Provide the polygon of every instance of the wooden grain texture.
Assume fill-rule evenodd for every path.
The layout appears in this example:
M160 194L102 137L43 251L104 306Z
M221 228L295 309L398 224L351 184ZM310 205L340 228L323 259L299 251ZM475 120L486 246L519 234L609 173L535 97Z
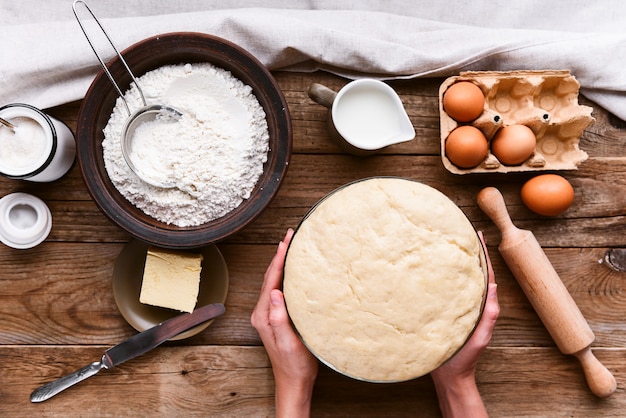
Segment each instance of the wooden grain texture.
M581 103L594 106L595 123L584 132L580 145L590 156L577 170L561 173L575 186L575 204L560 217L544 218L524 208L518 192L530 174L459 176L446 172L440 161L439 117L437 107L439 79L405 80L390 83L399 93L418 134L414 141L389 147L379 155L365 159L342 154L326 133L326 109L310 100L305 92L313 81L338 89L348 81L325 73L302 74L275 73L292 113L294 152L285 181L270 207L253 223L237 235L218 243L229 268L230 282L226 313L200 334L186 340L168 343L153 352L98 375L41 405L30 404L27 396L38 386L100 358L105 349L136 332L121 317L110 289L113 265L129 235L103 216L87 191L77 163L64 178L46 185L0 178L0 197L16 190L38 195L51 207L54 228L46 241L34 249L16 250L0 245L0 416L116 416L273 416L273 378L263 347L249 320L260 290L265 270L287 228L296 226L308 209L327 193L349 181L375 175L403 176L421 181L446 193L485 235L495 272L501 311L490 346L479 362L477 381L492 417L619 417L626 411L626 334L624 276L599 262L610 248L626 248L626 124L582 97ZM594 333L593 352L617 378L618 388L614 396L600 401L588 389L576 358L561 354L499 253L500 232L476 204L476 194L485 186L495 186L502 192L515 225L532 231ZM312 414L323 417L439 416L433 385L428 377L391 385L360 383L322 367L315 389ZM74 129L80 101L47 111Z
M262 347L211 346L162 347L110 370L105 370L43 403L33 404L27 401L32 389L99 358L105 347L93 346L53 346L1 346L0 391L0 414L4 417L156 416L201 416L260 417L274 415L273 383L270 364ZM477 369L479 388L492 417L590 417L620 417L626 407L623 385L613 397L601 400L589 393L576 361L563 357L555 350L547 348L504 348L492 347L487 350ZM374 384L352 380L322 366L314 391L312 415L322 417L405 416L440 417L433 385L429 377L393 384ZM618 365L623 364L623 352L608 349L595 351L597 355L613 371L620 382L625 382L626 372Z
M459 205L478 228L495 230L488 219L476 205L476 195L484 186L496 186L502 191L509 210L519 227L533 230L541 244L550 247L574 247L580 245L580 237L585 236L585 246L603 246L618 247L623 245L626 232L626 158L591 159L578 171L566 174L576 193L574 204L564 215L548 219L532 213L522 203L518 192L527 176L508 175L504 176L456 176L446 172L437 156L405 155L376 156L365 159L339 154L296 154L292 158L288 174L278 194L267 210L254 222L240 233L230 238L228 242L267 244L278 239L285 226L295 226L308 209L327 193L348 182L375 175L401 176L415 179L439 189ZM53 214L54 225L49 241L95 242L126 242L128 235L103 216L86 191L80 192L76 189L85 189L76 167L67 177L49 185L41 186L23 182L0 180L0 193L4 194L19 191L35 194L47 202ZM602 234L593 234L594 230L602 230Z
M120 316L111 292L111 276L115 259L122 248L122 244L46 243L31 250L7 252L0 260L0 344L114 344L133 334L134 330ZM626 347L626 336L621 319L626 308L626 298L623 293L623 275L598 263L606 249L574 249L547 249L546 254L594 331L596 338L594 345L602 347ZM249 320L262 283L262 273L268 264L275 250L275 245L220 244L221 249L229 269L230 286L226 304L228 311L201 334L177 344L259 345L260 341ZM490 252L499 287L498 292L502 310L493 339L494 344L501 346L554 346L552 341L495 247L489 246Z

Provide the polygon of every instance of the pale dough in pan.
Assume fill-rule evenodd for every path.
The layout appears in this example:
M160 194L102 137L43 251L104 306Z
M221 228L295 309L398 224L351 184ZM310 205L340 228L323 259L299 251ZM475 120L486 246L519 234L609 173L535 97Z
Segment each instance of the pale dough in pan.
M335 191L318 203L298 227L289 247L284 270L284 292L289 314L297 331L307 346L321 361L340 372L357 379L381 382L404 381L424 375L435 369L457 352L471 333L481 313L486 287L480 244L475 230L462 211L442 193L421 183L406 179L381 177L358 181Z

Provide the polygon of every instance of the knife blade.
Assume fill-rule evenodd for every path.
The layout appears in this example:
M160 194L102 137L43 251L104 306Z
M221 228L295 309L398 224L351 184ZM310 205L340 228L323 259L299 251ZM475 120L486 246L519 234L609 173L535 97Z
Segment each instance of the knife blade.
M226 311L222 303L206 305L195 310L191 313L185 313L165 321L147 330L134 335L126 340L106 350L100 361L94 362L70 374L42 386L32 392L30 399L33 403L45 401L64 390L94 375L104 368L109 369L145 353L165 342L169 339L189 329L206 321L221 315Z

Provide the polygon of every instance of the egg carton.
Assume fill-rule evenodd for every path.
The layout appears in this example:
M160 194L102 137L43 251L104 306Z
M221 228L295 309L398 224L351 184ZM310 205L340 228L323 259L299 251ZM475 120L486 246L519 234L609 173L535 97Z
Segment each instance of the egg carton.
M588 154L579 148L579 142L584 130L596 120L591 115L593 108L578 104L579 82L566 70L546 70L544 71L521 71L499 72L494 71L474 72L463 72L456 76L446 79L441 85L439 91L439 100L442 162L447 170L456 174L481 173L497 173L550 170L572 170L588 158ZM460 125L471 125L482 131L489 143L500 128L511 124L522 124L530 128L535 134L537 141L533 154L520 165L504 165L490 151L481 164L473 168L465 169L457 167L445 156L445 141L450 132ZM469 81L479 86L485 95L484 110L478 118L468 123L459 123L446 114L443 107L443 95L448 87L458 81Z

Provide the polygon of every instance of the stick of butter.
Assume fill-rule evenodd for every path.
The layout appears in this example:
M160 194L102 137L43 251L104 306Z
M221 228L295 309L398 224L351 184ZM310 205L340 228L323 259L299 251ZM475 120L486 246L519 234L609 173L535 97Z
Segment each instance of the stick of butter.
M199 290L201 263L203 259L202 254L197 254L149 247L147 254L140 296L140 303L187 312L192 312L196 306Z

